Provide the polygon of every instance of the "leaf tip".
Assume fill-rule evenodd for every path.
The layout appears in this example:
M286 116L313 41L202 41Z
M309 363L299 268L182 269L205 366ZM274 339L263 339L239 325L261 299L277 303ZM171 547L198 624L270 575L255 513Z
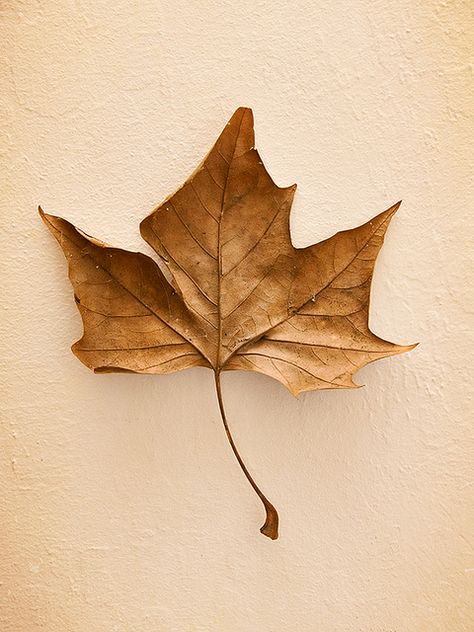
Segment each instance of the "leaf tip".
M400 200L394 204L381 214L381 215L385 217L387 221L391 221L392 217L393 217L400 207L400 205L402 202L402 200Z
M383 227L383 234L386 230L394 215L397 212L402 202L401 200L379 214L368 223L372 224L375 222L379 224L380 227Z
M46 222L47 215L42 208L41 205L38 205L38 211L39 215L43 221L44 222Z
M53 225L54 216L48 215L50 214L45 213L41 206L39 204L38 208L38 212L41 219L48 229L52 232L53 232L53 228L56 228Z
M399 208L402 203L402 200L400 200L394 204L385 211L385 214L390 218L397 212Z
M237 116L242 117L246 115L248 116L252 116L253 118L253 113L252 108L251 108L247 106L239 106L235 111L233 116Z
M251 108L244 106L239 106L235 111L229 120L227 124L229 126L236 124L240 127L241 126L245 126L253 128L254 122L253 112Z
M408 352L412 350L417 347L419 344L417 341L417 343L406 345L402 345L394 344L394 353L390 355L396 355Z
M41 218L48 228L51 230L51 225L55 220L59 220L61 219L53 215L46 213L40 205L38 207L38 212Z
M300 388L300 387L296 385L292 385L291 382L285 382L284 384L292 395L297 399L299 399L301 394L304 392L304 388Z

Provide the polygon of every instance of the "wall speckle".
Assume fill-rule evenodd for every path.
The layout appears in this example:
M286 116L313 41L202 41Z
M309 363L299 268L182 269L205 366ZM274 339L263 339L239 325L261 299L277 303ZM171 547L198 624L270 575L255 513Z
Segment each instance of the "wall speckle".
M0 627L3 632L287 632L469 632L474 629L472 417L472 252L473 7L468 1L308 2L207 0L203 2L69 0L64 3L14 0L0 5L0 105L2 113L1 352L0 498ZM235 108L243 104L254 109L258 148L271 175L279 185L299 183L291 223L294 244L304 246L361 223L402 198L404 203L391 225L376 267L370 327L378 334L400 343L421 342L414 352L367 366L356 378L366 387L357 391L307 393L295 400L281 385L257 374L228 373L222 378L230 421L248 466L281 514L281 538L274 543L258 534L263 511L233 459L219 419L210 371L197 369L170 376L92 375L68 351L82 331L60 251L36 215L37 204L72 221L87 232L118 246L151 252L138 235L138 222L189 176Z

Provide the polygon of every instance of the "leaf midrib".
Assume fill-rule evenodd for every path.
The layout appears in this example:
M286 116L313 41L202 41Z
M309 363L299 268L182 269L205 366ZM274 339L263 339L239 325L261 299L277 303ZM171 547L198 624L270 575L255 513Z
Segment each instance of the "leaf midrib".
M237 144L239 139L243 121L245 116L245 109L242 114L233 147L232 156L227 164L227 172L224 186L222 192L220 217L218 223L217 248L217 271L218 275L217 284L217 299L218 333L217 344L216 371L220 371L228 360L228 357L224 363L221 362L223 323L221 303L222 257L221 231L224 212L225 199L230 172L231 167L234 160ZM216 145L216 150L218 150Z

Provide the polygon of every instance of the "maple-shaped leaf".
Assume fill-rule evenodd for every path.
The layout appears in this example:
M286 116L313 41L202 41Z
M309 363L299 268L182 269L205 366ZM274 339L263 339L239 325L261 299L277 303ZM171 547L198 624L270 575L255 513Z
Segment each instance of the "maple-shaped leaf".
M294 395L306 390L353 387L352 374L370 361L412 349L382 340L368 329L369 294L375 261L389 223L399 204L395 205L358 228L341 232L324 241L303 249L293 248L289 227L289 213L296 186L281 188L274 184L254 147L253 115L249 108L238 108L207 156L183 186L140 223L141 234L168 267L172 279L171 284L151 257L115 248L88 236L65 220L39 211L43 219L60 244L69 263L69 273L84 326L84 336L73 345L73 351L84 364L96 372L168 373L200 365L214 370L219 407L228 438L241 468L266 508L266 520L260 531L274 540L278 535L278 514L257 486L237 451L224 412L219 374L225 370L257 371L281 381Z

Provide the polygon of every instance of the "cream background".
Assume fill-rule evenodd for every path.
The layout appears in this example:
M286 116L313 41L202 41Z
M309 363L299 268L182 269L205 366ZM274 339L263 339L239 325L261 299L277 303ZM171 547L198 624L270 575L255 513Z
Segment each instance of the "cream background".
M474 629L472 414L472 261L468 258L472 242L472 3L436 0L297 2L274 0L133 2L4 0L0 5L2 213L2 417L0 431L0 630L7 632L468 632ZM159 378L124 375L92 375L68 351L81 330L61 252L36 215L37 203L117 246L150 252L139 236L137 222L189 175L239 104L254 108L258 147L273 178L281 185L299 182L291 223L295 245L303 246L359 224L403 197L404 203L391 226L377 265L370 323L375 332L399 343L422 342L414 352L367 366L357 377L366 387L357 391L308 393L296 401L281 385L257 374L225 374L225 399L237 442L258 482L281 512L281 538L275 543L258 534L263 510L234 462L218 417L211 373L199 369Z

